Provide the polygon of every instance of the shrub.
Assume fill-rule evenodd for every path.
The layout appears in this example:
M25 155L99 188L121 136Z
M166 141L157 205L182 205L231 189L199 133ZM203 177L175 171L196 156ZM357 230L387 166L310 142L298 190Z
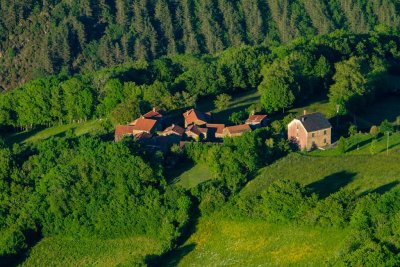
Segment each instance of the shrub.
M380 132L383 134L385 134L387 132L394 132L394 128L392 124L387 120L384 120L381 124L379 128L380 128Z
M346 152L347 148L346 140L343 136L341 137L340 138L338 142L337 148L340 153L344 154Z
M270 185L262 194L262 201L265 213L268 220L276 222L282 221L285 222L297 219L301 217L306 211L310 209L311 205L315 199L315 195L308 197L306 191L299 183L288 180L278 180Z
M354 208L355 199L355 195L353 191L348 191L342 190L331 195L325 199L318 202L316 206L312 211L312 217L313 222L318 224L322 226L333 226L337 227L344 226L349 220L351 215Z
M348 132L349 136L353 136L356 135L358 130L356 125L352 124L349 126Z
M377 136L379 133L379 127L375 125L371 126L370 130L370 134L374 137L378 137Z

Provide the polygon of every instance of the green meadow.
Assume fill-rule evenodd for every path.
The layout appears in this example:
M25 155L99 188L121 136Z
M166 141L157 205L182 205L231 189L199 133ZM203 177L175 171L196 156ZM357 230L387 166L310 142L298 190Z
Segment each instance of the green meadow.
M78 136L98 131L102 129L100 120L92 120L87 122L67 124L56 126L51 127L43 129L34 129L36 130L18 132L7 134L1 135L8 144L20 143L24 143L35 142L47 139L51 137L58 136L66 136L70 132L75 135Z
M22 265L27 267L32 266L58 266L62 267L67 266L139 266L144 264L144 260L147 255L156 255L162 252L161 243L157 240L144 237L136 237L120 239L104 240L99 240L93 239L87 240L71 239L59 237L43 238L39 243L34 246L30 252L26 260Z
M339 255L341 247L346 243L349 233L349 229L327 229L294 225L280 225L270 224L260 220L234 220L222 218L217 215L206 218L201 218L197 225L196 232L179 248L166 261L166 266L290 266L321 266L321 264L334 261Z

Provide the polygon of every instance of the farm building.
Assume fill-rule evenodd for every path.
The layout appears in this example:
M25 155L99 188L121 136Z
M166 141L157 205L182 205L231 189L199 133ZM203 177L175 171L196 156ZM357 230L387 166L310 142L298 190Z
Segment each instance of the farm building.
M290 141L297 143L301 150L311 150L314 148L322 148L331 145L331 131L332 127L329 121L320 113L316 113L306 114L306 111L305 114L298 117L288 124L288 137Z

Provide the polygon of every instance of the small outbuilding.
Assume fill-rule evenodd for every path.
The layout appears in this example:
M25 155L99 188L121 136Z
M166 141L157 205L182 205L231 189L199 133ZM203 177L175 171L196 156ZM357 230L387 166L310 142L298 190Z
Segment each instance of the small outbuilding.
M251 132L252 131L251 127L247 124L241 124L243 125L238 125L234 126L226 127L223 132L224 136L229 137L235 137L240 136L247 132Z
M267 115L252 115L246 120L246 124L250 125L251 128L254 129L260 128L266 126L267 126L268 120Z

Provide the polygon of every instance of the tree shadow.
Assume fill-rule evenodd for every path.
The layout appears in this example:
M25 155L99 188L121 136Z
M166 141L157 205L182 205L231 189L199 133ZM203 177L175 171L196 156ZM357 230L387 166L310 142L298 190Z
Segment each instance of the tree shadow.
M369 138L363 141L358 143L352 144L352 146L347 149L346 152L348 152L353 151L358 149L356 148L360 148L372 142L375 139L372 137L370 138Z
M388 150L390 151L391 150L396 147L400 145L400 142L391 143L391 145L390 142L392 142L391 140L389 143L389 147L386 147L380 151L380 153L385 152Z
M161 256L155 255L150 255L146 256L145 261L148 266L155 266L153 267L160 266L177 266L182 259L196 248L196 244L192 243L189 244L185 245L178 248L160 257Z
M184 161L186 162L181 162L177 167L168 169L165 170L165 175L168 183L170 184L174 184L178 183L180 179L179 178L182 174L188 171L194 167L195 165L195 163L191 161Z
M0 266L4 266L11 267L21 266L28 258L31 250L43 237L40 232L30 231L29 231L24 234L26 238L27 248L23 250L16 254L10 255L5 255L0 257Z
M398 185L400 184L400 182L398 181L394 181L387 184L381 186L373 190L365 192L365 194L370 193L384 194L384 193L388 192L394 188Z
M325 198L329 196L331 194L336 192L354 180L356 173L353 173L345 171L339 171L341 172L334 173L328 176L327 176L320 180L307 185L307 187L311 192L315 193L321 197L319 198Z

